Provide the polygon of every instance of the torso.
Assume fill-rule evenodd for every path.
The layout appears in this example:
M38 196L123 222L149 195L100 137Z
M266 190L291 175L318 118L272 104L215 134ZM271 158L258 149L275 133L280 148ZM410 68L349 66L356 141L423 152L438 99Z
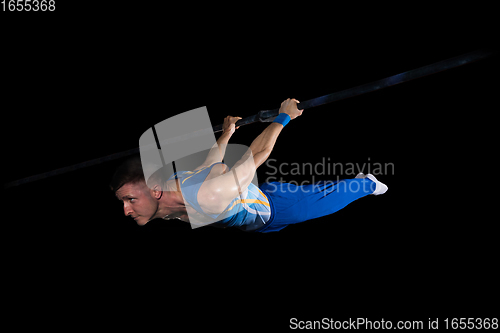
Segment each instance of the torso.
M205 197L206 198L210 195L211 195L208 183L211 180L218 177L223 174L224 174L228 171L228 167L224 164L218 164L214 166L213 166L211 170L205 179L199 190L197 197L198 203L202 209L207 210L207 205L205 201Z
M218 164L210 166L212 169L204 174L199 172L206 168L198 168L193 171L181 171L176 185L176 180L171 177L167 184L167 188L181 195L180 199L184 204L184 214L179 214L178 219L189 222L195 227L214 223L214 226L229 227L234 226L246 231L255 229L266 223L269 219L271 214L270 207L267 197L261 192L257 186L252 184L229 203L222 213L222 217L218 214L204 208L210 203L211 193L210 185L207 181L214 179L227 172L227 166ZM188 186L185 188L181 194L181 186Z
M179 212L169 215L169 219L177 219L195 224L205 224L201 221L205 221L206 217L195 209L187 202L183 200L185 206L184 210L179 211ZM181 189L178 179L176 180L171 180L166 182L167 191L173 191L183 193L177 189ZM203 200L204 196L203 191L203 185L202 183L199 193L202 193L200 196L198 193L198 198L200 206L203 207ZM217 177L217 175L210 172L206 179L208 180ZM219 176L223 168L218 168ZM217 168L215 165L213 169Z

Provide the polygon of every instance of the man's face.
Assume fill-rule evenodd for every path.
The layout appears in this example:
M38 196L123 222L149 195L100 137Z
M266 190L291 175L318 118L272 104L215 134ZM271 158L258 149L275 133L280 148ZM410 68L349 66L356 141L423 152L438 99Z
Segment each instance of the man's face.
M135 220L138 225L144 225L153 218L157 211L159 205L158 201L153 195L153 191L149 189L145 183L141 182L142 183L128 183L122 186L116 193L117 198L123 202L124 206L124 213L126 216L130 216Z

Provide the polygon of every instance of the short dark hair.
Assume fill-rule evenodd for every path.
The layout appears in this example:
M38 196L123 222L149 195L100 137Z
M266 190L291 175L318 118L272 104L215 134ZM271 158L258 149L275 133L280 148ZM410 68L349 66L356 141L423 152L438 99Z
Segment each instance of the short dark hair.
M133 156L125 161L118 167L113 176L110 185L111 190L115 193L124 185L128 183L134 183L145 182L145 179L142 167L140 156Z

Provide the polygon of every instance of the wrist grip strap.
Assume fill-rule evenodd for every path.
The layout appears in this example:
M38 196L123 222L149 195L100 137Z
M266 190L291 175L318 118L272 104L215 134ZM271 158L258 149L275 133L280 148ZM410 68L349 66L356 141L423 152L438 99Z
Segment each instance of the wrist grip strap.
M289 115L285 113L280 113L274 120L273 122L276 122L281 124L285 127L291 119Z

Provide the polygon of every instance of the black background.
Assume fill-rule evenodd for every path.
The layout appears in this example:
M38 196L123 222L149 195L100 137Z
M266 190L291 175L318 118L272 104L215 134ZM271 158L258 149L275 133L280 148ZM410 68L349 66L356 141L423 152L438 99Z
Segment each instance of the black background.
M278 163L321 163L324 158L336 163L393 163L394 173L377 177L390 187L386 195L365 197L331 216L288 227L278 233L256 234L208 227L192 230L186 222L156 220L141 228L124 216L122 208L108 187L111 176L123 159L4 190L3 245L13 313L43 326L142 326L159 321L163 327L244 328L287 330L290 318L308 319L360 317L415 320L433 317L486 317L495 314L498 274L494 272L498 255L495 208L496 200L496 121L498 81L497 58L492 58L366 95L311 109L284 129L271 156ZM137 147L139 135L162 119L206 105L213 125L221 123L226 114L245 117L261 110L274 109L287 97L307 100L492 45L485 7L462 13L419 8L414 18L415 8L367 9L362 16L357 9L288 7L273 13L266 6L218 7L214 3L198 9L121 3L120 7L59 2L54 13L3 13L2 97L5 182ZM248 145L267 125L255 124L240 128L230 141ZM282 177L286 181L311 181L313 174ZM259 181L265 180L270 168L263 167L258 171ZM351 175L314 175L317 181Z

